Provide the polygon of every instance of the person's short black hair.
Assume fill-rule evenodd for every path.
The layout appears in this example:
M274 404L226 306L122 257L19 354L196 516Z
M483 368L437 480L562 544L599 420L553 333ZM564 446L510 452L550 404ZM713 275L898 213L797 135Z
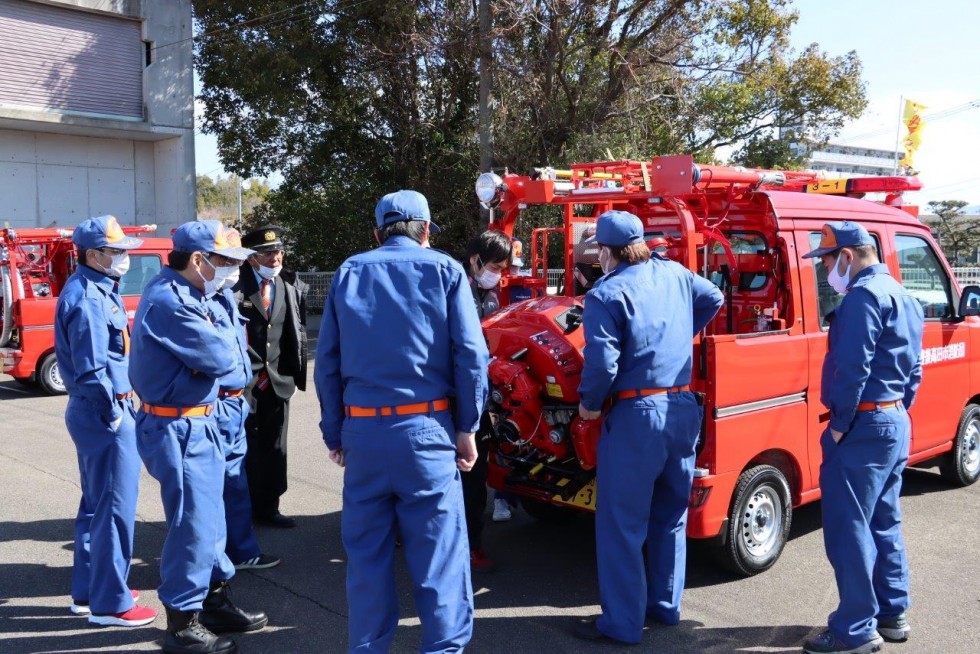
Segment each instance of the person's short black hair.
M168 266L175 271L182 271L186 269L193 253L173 251L168 253Z
M428 223L424 221L416 221L402 220L386 224L379 228L377 228L380 235L379 239L382 244L389 238L393 236L406 236L421 244Z
M76 253L77 261L81 264L85 264L86 256L88 249L78 245L76 245Z
M487 230L471 239L467 245L466 262L469 267L469 261L474 255L478 256L482 264L503 262L508 268L511 264L513 248L511 239L501 231L493 230Z

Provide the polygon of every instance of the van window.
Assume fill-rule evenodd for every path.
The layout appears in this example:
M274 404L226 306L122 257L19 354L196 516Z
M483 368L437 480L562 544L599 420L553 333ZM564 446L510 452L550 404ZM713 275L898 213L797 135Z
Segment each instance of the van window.
M139 296L149 282L161 269L161 259L159 255L153 254L136 254L130 253L130 270L120 279L119 288L119 294L125 296Z
M837 308L843 299L843 295L839 294L828 284L828 271L823 265L820 258L813 258L816 282L816 292L818 303L821 329L825 330L829 329L828 315ZM819 245L821 238L820 232L810 232L809 236L810 250L816 249ZM876 233L871 235L875 242L879 260L882 260L880 240Z
M950 280L938 258L924 238L910 235L896 235L896 246L902 285L922 305L925 318L937 320L950 316L951 303Z

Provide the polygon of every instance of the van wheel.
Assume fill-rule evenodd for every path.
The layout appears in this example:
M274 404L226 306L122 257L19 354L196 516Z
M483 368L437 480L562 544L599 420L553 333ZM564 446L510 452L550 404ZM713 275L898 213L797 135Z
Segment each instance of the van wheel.
M966 487L975 483L980 476L980 404L968 404L961 417L952 452L946 457L940 467L943 477L953 484Z
M55 354L52 352L45 357L38 369L37 378L37 382L44 391L51 395L55 395L66 394L66 389L60 371Z
M737 574L749 576L765 571L774 565L786 543L791 525L792 509L789 486L785 477L779 469L768 465L759 465L743 472L737 482L730 512L725 545L718 553L723 564Z
M541 500L537 500L526 497L521 497L521 506L531 517L540 522L548 524L565 524L570 522L575 518L578 511L576 509L566 508Z

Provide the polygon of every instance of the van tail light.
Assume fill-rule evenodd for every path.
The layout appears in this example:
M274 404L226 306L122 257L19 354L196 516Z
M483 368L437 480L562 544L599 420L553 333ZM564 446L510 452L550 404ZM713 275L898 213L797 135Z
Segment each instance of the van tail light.
M689 505L692 509L701 507L707 500L712 489L711 487L693 486L691 490Z

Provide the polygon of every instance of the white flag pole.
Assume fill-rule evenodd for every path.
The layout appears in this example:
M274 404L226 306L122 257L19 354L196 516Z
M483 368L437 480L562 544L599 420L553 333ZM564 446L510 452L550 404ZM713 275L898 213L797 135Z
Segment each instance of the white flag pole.
M904 96L900 96L896 135L894 161L894 167L893 174L898 176L899 158L899 151L902 123L902 119L904 111Z

